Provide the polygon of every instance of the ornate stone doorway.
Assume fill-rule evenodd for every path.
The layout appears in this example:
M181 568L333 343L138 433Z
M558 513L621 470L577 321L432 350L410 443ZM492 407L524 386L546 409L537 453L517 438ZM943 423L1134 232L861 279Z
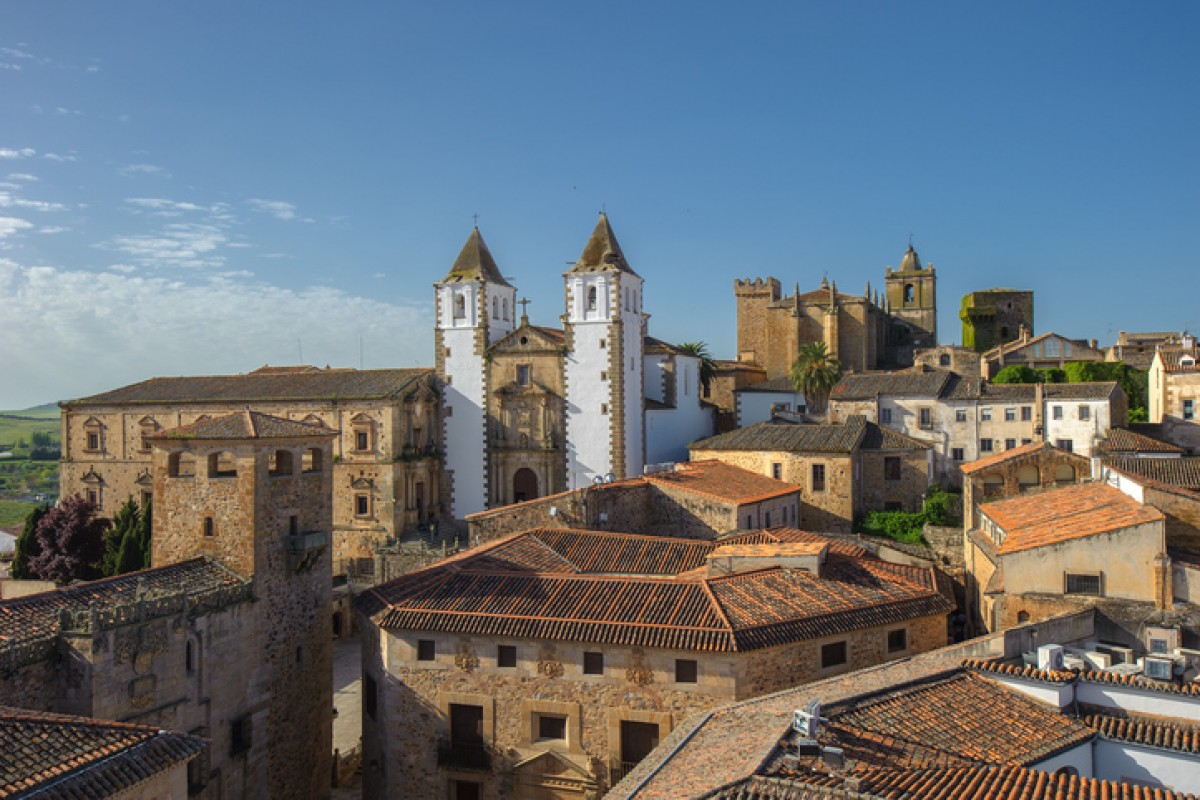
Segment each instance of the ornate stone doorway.
M534 471L528 468L521 468L513 475L513 502L523 502L535 499L539 496L538 480Z

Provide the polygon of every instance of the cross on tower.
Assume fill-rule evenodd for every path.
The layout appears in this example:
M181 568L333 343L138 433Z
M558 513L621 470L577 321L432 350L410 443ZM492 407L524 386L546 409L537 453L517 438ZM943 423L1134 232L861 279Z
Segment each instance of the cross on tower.
M522 318L527 318L527 311L526 307L529 303L528 299L523 297L518 303L522 308Z
M478 222L479 216L477 212L472 215L474 223L474 227L478 228Z

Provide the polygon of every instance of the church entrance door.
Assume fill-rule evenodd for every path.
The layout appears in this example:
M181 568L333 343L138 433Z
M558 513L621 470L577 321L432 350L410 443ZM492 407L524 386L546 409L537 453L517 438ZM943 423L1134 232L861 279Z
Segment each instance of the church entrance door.
M523 502L535 499L539 496L538 480L536 475L530 468L520 468L513 477L513 496L514 502Z

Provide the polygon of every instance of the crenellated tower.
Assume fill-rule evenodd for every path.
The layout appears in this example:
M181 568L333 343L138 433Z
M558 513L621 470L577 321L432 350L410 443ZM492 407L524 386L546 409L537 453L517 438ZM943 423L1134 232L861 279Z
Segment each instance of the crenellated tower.
M567 398L567 488L581 487L611 473L618 479L640 474L644 464L643 357L646 316L642 311L643 281L627 263L606 215L602 214L577 264L564 274L566 311L563 318L567 349L565 375Z
M444 386L443 406L445 463L442 496L449 497L452 517L460 518L485 509L488 495L487 479L488 449L486 399L488 391L487 348L515 328L516 290L503 276L476 227L472 231L447 276L434 285L436 306L435 349L436 370Z

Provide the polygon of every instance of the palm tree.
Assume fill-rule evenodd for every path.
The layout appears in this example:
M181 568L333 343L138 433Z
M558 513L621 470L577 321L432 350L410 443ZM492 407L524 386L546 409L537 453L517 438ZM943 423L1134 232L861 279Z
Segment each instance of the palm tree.
M681 350L694 357L700 360L699 378L706 397L711 383L715 376L716 370L716 365L707 349L707 344L701 340L692 342L687 342L677 345L677 349Z
M824 342L815 341L800 345L797 357L791 367L791 379L796 391L804 394L807 406L816 413L822 411L830 392L840 379L842 372L840 362L830 354Z

